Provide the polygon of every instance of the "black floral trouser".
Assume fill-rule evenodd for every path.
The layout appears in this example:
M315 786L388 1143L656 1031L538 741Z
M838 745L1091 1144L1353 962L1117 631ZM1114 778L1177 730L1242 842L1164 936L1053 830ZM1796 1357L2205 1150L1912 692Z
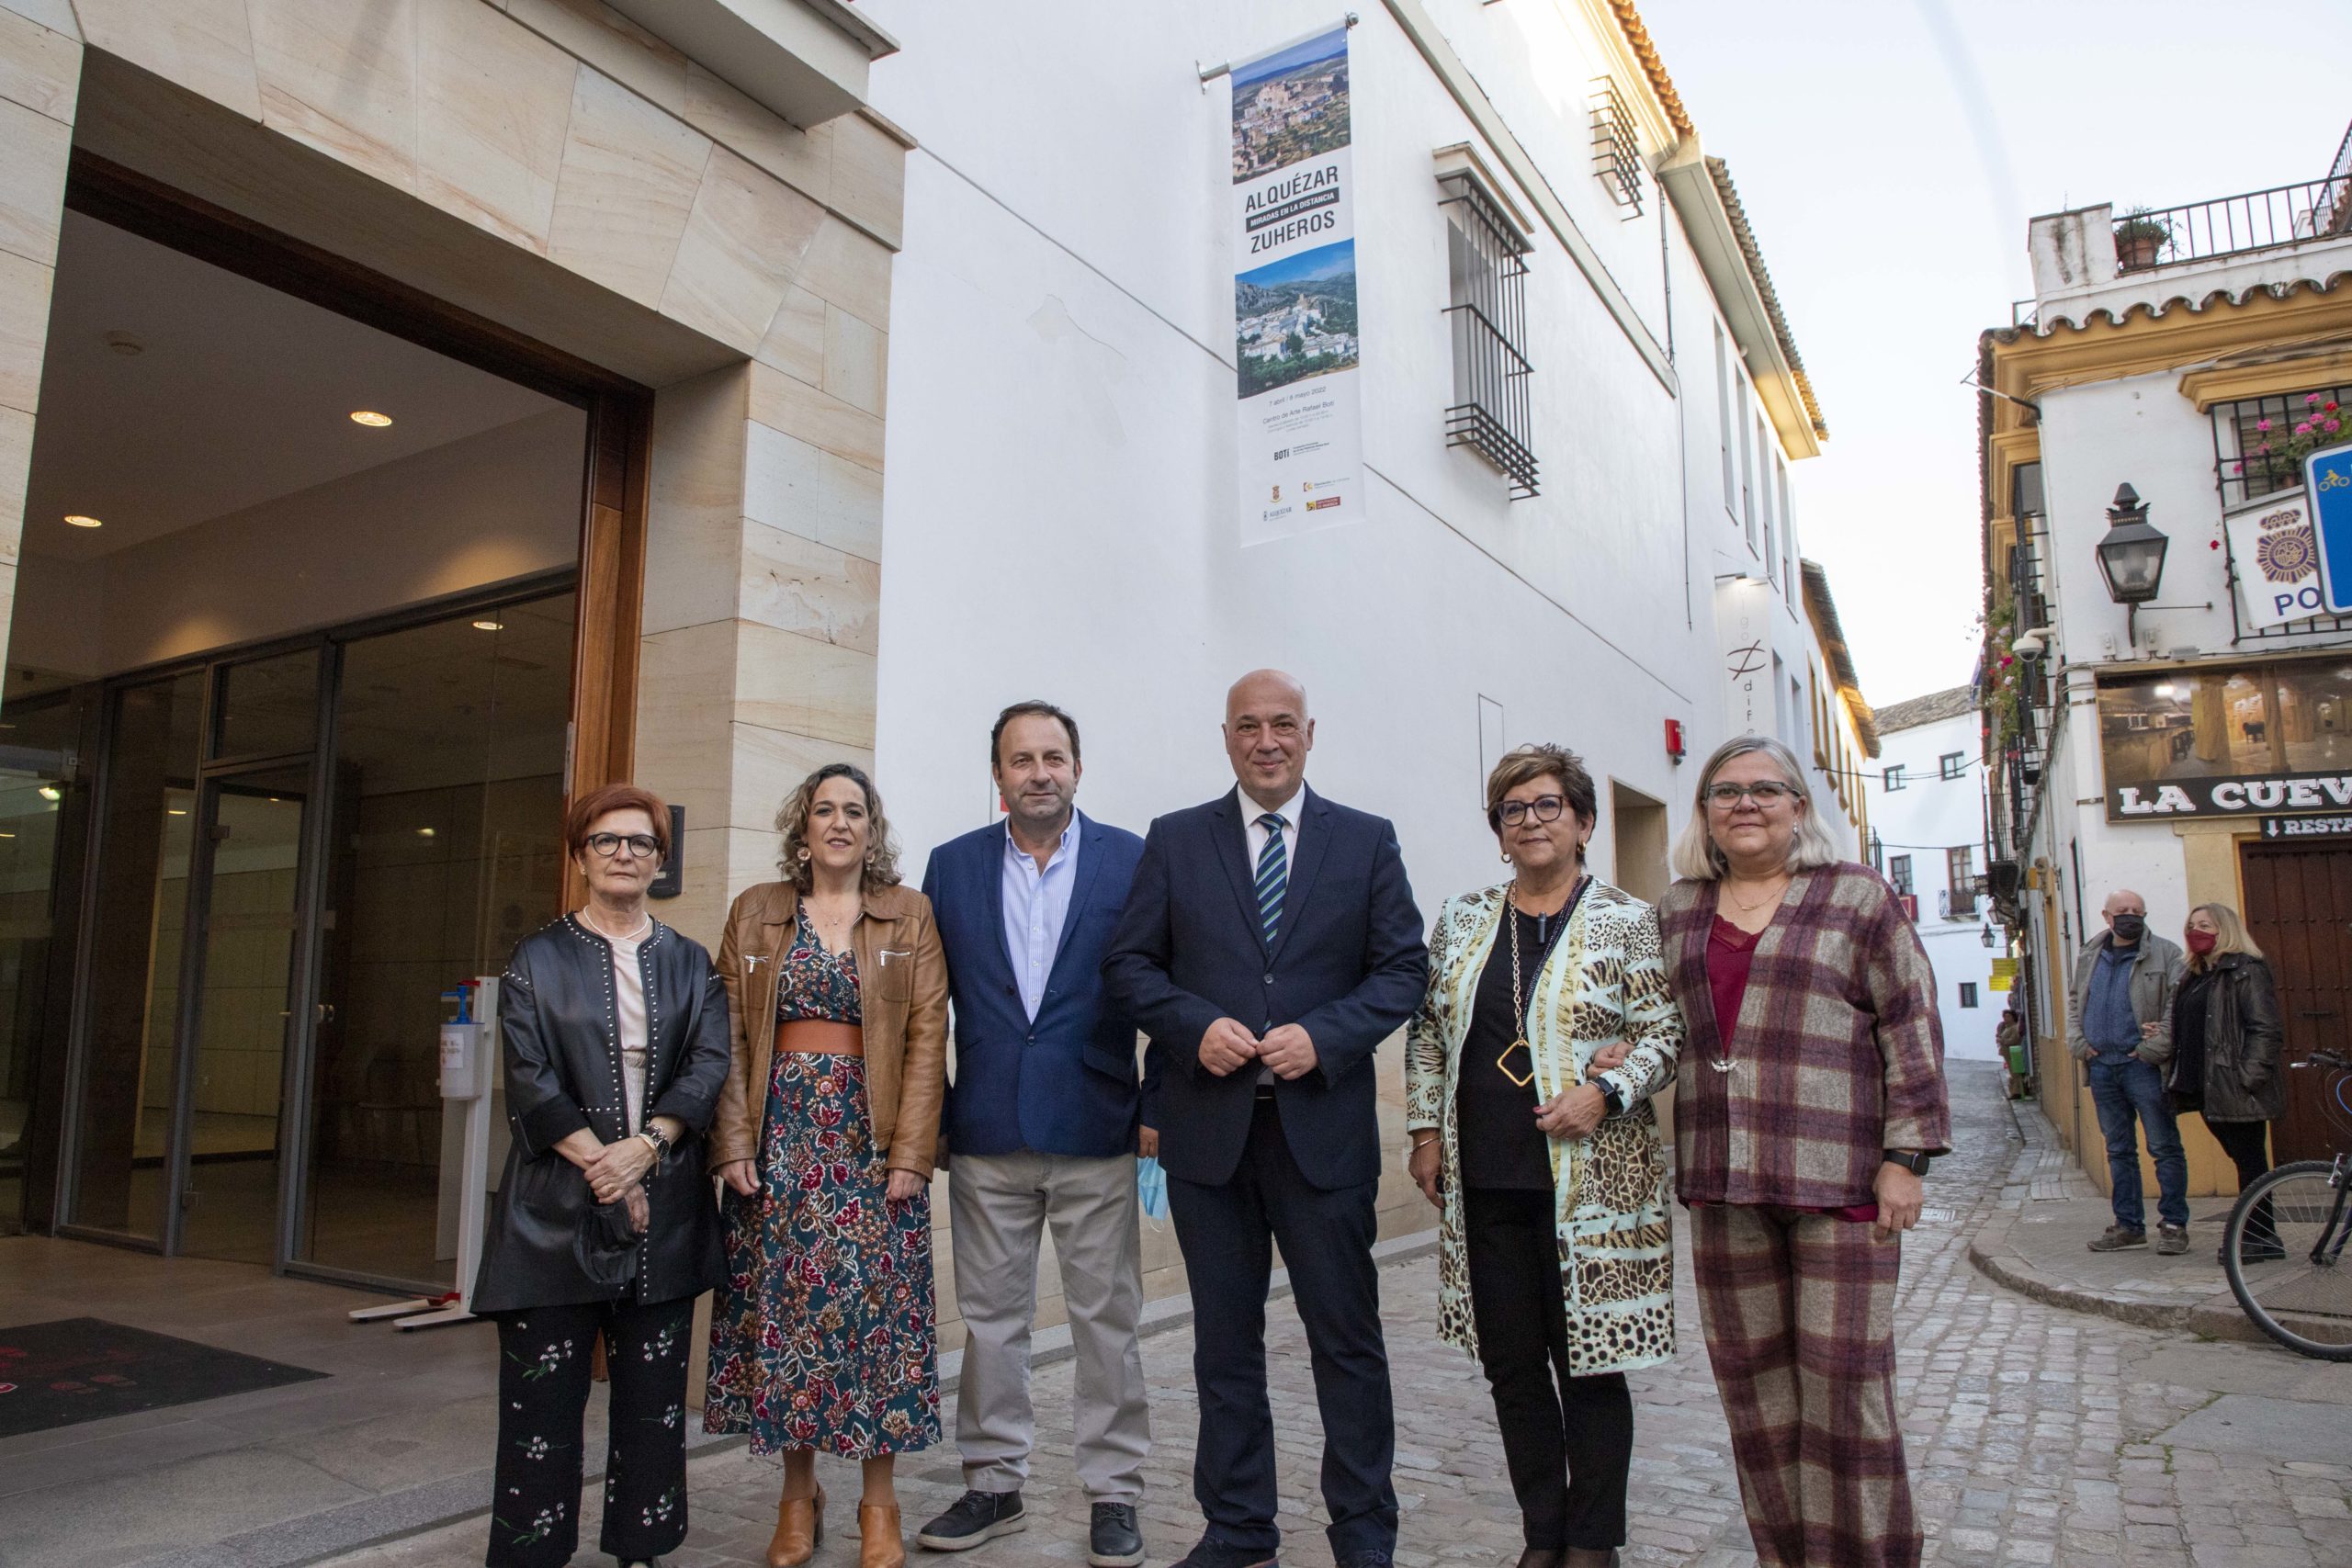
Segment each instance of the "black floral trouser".
M584 1469L583 1415L591 1386L592 1346L600 1328L607 1339L610 1393L601 1551L624 1560L647 1558L677 1549L687 1530L684 1412L693 1297L651 1304L594 1303L532 1308L500 1316L500 1418L490 1540L485 1561L490 1568L561 1568L577 1548Z

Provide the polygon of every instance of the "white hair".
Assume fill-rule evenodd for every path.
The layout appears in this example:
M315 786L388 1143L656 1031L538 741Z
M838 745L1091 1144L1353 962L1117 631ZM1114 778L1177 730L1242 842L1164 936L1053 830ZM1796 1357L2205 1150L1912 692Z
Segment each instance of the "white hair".
M1822 823L1804 768L1793 751L1780 740L1753 733L1730 739L1713 752L1700 772L1694 795L1694 808L1670 855L1670 868L1679 878L1710 881L1719 879L1728 867L1725 858L1714 841L1709 824L1706 793L1722 769L1738 756L1761 752L1771 761L1804 808L1796 815L1794 834L1784 866L1792 873L1838 863L1841 858L1826 827Z

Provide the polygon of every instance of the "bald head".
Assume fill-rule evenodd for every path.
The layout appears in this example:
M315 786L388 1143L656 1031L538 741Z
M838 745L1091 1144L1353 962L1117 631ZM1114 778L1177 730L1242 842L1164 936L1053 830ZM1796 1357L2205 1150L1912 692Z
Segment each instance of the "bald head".
M1298 792L1315 732L1302 682L1283 671L1262 668L1243 676L1228 690L1224 736L1229 761L1245 793L1265 809L1272 809L1287 804Z
M1285 671L1269 668L1253 671L1241 677L1228 689L1227 709L1227 724L1247 706L1268 712L1267 705L1286 708L1303 724L1308 721L1306 695L1302 682Z

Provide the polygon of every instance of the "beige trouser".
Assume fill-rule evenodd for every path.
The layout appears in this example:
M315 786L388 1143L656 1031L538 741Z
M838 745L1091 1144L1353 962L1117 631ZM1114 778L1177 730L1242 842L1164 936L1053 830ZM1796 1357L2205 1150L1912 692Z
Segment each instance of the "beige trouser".
M967 1487L998 1494L1020 1489L1026 1477L1035 1427L1030 1391L1030 1342L1037 1299L1040 1240L1044 1224L1052 1226L1075 1357L1074 1444L1077 1476L1092 1500L1133 1503L1142 1495L1141 1467L1149 1447L1147 1394L1136 1336L1141 1300L1136 1158L1081 1158L1028 1153L978 1156L957 1152L949 1160L951 1230L957 1302L967 1330L956 1420Z

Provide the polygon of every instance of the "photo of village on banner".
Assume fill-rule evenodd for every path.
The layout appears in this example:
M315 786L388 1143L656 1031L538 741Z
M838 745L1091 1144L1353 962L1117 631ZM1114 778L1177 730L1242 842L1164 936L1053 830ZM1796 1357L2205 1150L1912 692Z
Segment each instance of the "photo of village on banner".
M1234 63L1231 69L1238 502L1241 541L1245 546L1355 521L1363 513L1361 480L1360 335L1353 223L1349 29L1344 24Z

